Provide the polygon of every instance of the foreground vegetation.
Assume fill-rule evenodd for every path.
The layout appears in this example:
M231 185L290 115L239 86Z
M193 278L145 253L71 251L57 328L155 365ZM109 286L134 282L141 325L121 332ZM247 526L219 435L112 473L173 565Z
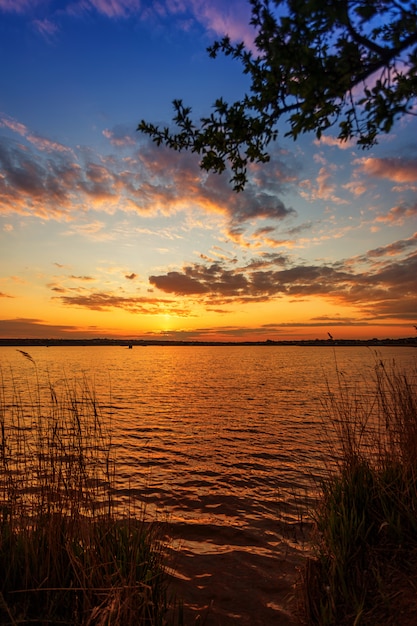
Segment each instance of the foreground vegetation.
M36 374L36 365L28 353L22 353L34 366L35 383L26 388L9 373L0 373L0 624L21 624L124 625L165 625L168 607L167 578L162 559L162 545L155 526L145 525L142 513L115 505L113 498L115 468L110 435L93 393L86 382L71 385L66 382L41 384Z
M315 543L316 557L308 561L304 582L305 608L308 623L323 626L398 624L405 626L417 623L417 593L416 589L417 557L417 372L402 373L379 362L375 370L375 381L365 381L358 391L349 388L340 374L338 394L334 395L329 391L325 413L332 446L338 446L333 455L334 464L328 468L327 478L323 481L319 503L313 514L318 529ZM370 388L370 382L375 382L375 394Z

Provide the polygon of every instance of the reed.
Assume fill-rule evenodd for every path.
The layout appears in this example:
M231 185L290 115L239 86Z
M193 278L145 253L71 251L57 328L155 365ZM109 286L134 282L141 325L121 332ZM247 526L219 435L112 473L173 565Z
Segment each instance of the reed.
M114 500L115 462L109 421L102 414L93 391L86 380L70 383L65 380L55 384L40 380L35 363L28 353L22 354L33 365L32 382L28 384L14 378L11 372L0 372L0 624L66 624L91 626L118 625L165 625L168 608L167 577L163 563L163 547L157 526L145 524L143 516L117 507Z
M317 532L314 544L315 557L308 560L303 584L306 622L323 626L416 624L417 598L414 580L417 568L417 372L404 373L379 361L375 367L372 378L355 391L348 387L340 374L338 394L334 395L329 392L324 411L327 434L335 451L333 461L321 486L321 496L314 514Z

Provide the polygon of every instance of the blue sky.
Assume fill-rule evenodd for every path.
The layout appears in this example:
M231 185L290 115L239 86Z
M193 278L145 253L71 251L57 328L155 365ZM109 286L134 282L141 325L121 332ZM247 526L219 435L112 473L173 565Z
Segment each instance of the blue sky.
M362 337L413 336L417 313L417 119L408 115L370 151L361 151L352 144L340 144L330 132L319 142L307 134L295 143L281 131L268 166L253 166L246 191L235 194L226 175L201 173L195 155L174 153L156 146L135 130L141 118L164 125L170 122L174 97L192 106L195 116L207 114L215 98L238 99L248 86L238 64L226 58L210 59L205 48L227 32L235 40L253 41L249 3L239 0L219 1L178 0L151 2L120 0L0 0L1 89L0 94L0 337L68 337L116 336L238 340L309 338L333 336Z

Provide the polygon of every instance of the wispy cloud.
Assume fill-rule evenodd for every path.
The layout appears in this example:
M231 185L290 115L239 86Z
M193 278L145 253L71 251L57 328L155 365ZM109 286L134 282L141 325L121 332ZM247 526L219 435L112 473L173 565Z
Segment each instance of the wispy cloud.
M142 0L84 0L84 2L78 4L90 6L100 13L110 18L116 17L119 18L121 17L126 18L141 11L143 4Z
M197 20L218 36L228 34L233 41L238 41L243 40L249 46L253 43L255 31L249 24L250 20L250 12L249 3L233 0L226 3L222 0L213 0L209 3L204 0L186 0L180 3L173 1L166 3L174 7L179 5L184 7L188 6Z
M27 126L11 117L0 113L0 126L8 129L25 138L30 143L34 145L38 150L50 152L64 152L72 154L72 150L68 147L58 142L54 142L44 137L33 134Z
M62 27L63 18L68 17L80 19L91 18L95 15L103 16L110 20L120 20L135 19L162 24L169 21L171 27L183 30L188 30L197 24L205 29L209 36L223 36L228 34L233 41L244 41L249 46L253 45L254 29L250 25L250 4L239 0L230 0L226 3L222 0L213 0L208 3L203 0L168 0L152 3L141 0L64 0L57 8L47 0L0 0L0 12L18 14L31 20L33 26L46 40L50 40Z
M47 0L0 0L0 11L12 13L23 13L31 11L37 7L45 6L47 4Z
M42 19L35 19L33 22L35 29L47 40L53 41L56 36L59 33L60 29L56 22L54 22L47 18Z

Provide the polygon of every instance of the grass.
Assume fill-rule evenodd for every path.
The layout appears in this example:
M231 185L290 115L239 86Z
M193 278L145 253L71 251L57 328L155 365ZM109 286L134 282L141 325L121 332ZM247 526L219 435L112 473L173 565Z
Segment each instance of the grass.
M0 372L0 624L36 624L40 625L65 624L89 626L120 625L166 625L169 607L166 572L163 564L162 547L157 526L145 524L142 515L116 506L114 499L115 464L109 426L101 413L93 392L85 380L79 383L40 381L34 361L27 352L22 355L32 364L35 383L28 386L13 377L11 372Z
M314 545L316 556L308 561L304 582L305 597L304 602L307 623L323 626L417 624L417 593L415 581L417 569L417 372L401 373L394 367L387 368L382 362L375 366L374 381L364 381L363 387L355 392L339 377L338 395L329 394L325 407L327 433L335 450L333 461L321 486L321 497L314 513L317 533Z

